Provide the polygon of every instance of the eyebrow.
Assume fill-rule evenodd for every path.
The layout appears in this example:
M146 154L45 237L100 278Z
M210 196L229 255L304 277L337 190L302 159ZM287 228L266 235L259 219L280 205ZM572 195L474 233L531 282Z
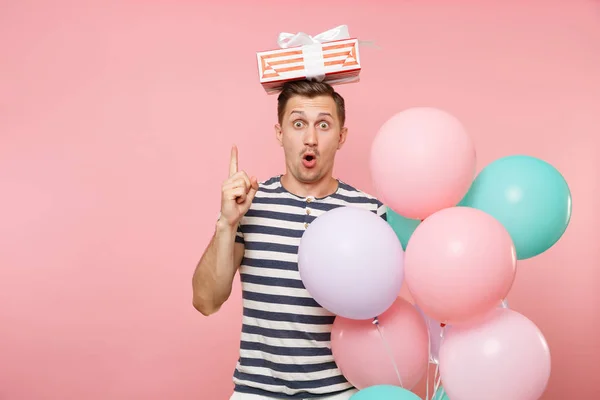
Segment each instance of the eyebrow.
M293 113L299 114L303 116L305 116L305 113L302 111L296 110L292 110L294 111L291 111L290 115L295 114ZM333 118L331 114L326 112L322 112L317 116L321 117L324 116L328 116L332 118Z

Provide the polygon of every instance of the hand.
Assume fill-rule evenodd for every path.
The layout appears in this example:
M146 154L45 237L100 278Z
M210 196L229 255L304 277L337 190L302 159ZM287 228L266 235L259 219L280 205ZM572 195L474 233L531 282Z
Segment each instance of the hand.
M223 182L222 188L221 207L221 220L223 220L232 227L236 227L239 222L249 209L251 204L258 189L258 183L256 177L249 178L247 174L243 171L238 171L238 154L237 147L233 146L231 150L230 166L229 171L229 178Z

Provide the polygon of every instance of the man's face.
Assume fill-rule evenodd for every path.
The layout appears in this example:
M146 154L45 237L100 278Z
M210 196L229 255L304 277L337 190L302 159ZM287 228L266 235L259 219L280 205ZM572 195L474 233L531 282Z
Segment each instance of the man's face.
M302 183L314 183L332 174L335 155L345 141L347 129L341 126L334 99L328 96L321 96L313 98L294 96L288 101L281 124L277 124L275 128L277 138L284 149L287 170L296 180Z

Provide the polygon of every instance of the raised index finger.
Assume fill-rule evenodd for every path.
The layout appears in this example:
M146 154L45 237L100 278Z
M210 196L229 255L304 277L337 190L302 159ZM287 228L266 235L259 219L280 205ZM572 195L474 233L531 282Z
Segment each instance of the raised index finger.
M236 146L234 145L231 150L230 166L229 171L229 175L230 177L237 173L238 171L238 151Z

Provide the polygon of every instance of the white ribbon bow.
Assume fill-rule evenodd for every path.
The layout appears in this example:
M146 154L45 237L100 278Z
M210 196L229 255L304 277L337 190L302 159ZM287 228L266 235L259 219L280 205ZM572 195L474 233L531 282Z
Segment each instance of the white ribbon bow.
M340 25L336 27L320 33L314 36L309 35L303 32L293 33L283 32L279 34L277 42L280 48L286 48L311 45L312 44L320 44L337 40L342 40L350 38L348 27L347 25ZM370 47L379 48L373 41L365 41L359 40L358 42L361 46L365 45Z
M320 33L314 36L309 35L303 32L299 32L295 34L284 32L280 33L278 37L278 45L282 48L286 48L314 44L321 44L327 42L346 39L350 38L347 25L341 25Z

